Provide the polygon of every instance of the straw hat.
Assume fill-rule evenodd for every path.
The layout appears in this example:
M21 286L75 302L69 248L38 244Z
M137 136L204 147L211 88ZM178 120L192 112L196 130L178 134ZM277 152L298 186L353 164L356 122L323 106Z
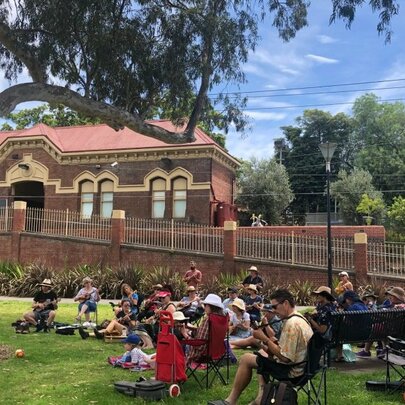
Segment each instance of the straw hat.
M42 283L38 285L40 286L49 287L53 287L53 285L50 279L44 279Z
M246 309L245 304L243 300L239 298L236 298L230 305L230 307L232 307L234 306L238 308L242 311L245 311Z
M249 269L249 271L255 271L257 274L259 272L257 267L255 266L251 266Z
M331 288L330 288L326 286L320 286L318 289L313 291L312 294L319 295L326 297L329 301L335 301L335 299L331 293Z
M218 295L214 294L208 294L206 298L201 302L204 304L206 304L214 306L219 308L224 309L221 299Z
M175 311L173 314L173 320L181 322L181 321L185 321L189 319L190 318L185 317L183 312L179 311Z
M400 287L394 287L388 291L387 290L387 294L395 297L402 302L405 302L405 290Z
M193 286L189 286L186 291L189 292L195 292L196 290L197 289Z
M247 289L250 290L255 291L256 293L258 292L257 287L255 284L251 284L249 285L248 285Z
M153 289L161 289L164 287L160 284L155 284L157 285L153 285L152 288Z

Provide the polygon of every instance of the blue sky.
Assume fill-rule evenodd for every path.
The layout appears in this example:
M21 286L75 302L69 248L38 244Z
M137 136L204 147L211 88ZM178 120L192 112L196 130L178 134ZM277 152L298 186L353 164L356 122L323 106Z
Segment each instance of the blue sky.
M378 16L372 13L368 6L358 10L355 20L349 31L341 20L329 26L329 17L331 13L331 0L326 0L312 2L309 13L309 26L300 31L295 38L288 43L281 41L269 22L262 24L260 30L261 40L255 52L250 55L249 60L243 67L248 83L240 86L239 92L273 90L271 93L260 93L260 97L266 95L271 97L250 98L246 113L251 117L251 129L244 138L234 132L227 135L227 148L232 155L247 159L253 156L260 158L267 158L273 155L273 139L282 136L280 127L286 125L294 125L294 120L307 108L317 108L335 114L339 112L351 113L351 104L337 104L350 103L367 92L373 92L383 100L394 99L401 99L405 100L405 80L391 82L387 80L405 79L405 25L400 20L404 18L405 9L401 9L399 14L393 21L393 35L390 43L385 44L385 38L377 33ZM327 87L316 89L285 91L273 91L283 89L379 81L385 82L360 85ZM302 95L309 92L326 94ZM237 90L228 86L226 91ZM328 106L320 106L323 104L336 104ZM314 106L312 107L293 107L295 106ZM392 87L404 87L398 90ZM338 93L330 92L349 91Z
M282 135L280 127L286 125L294 125L294 120L303 113L305 108L318 108L335 114L339 112L351 113L351 102L368 91L374 91L382 100L395 99L405 99L405 89L392 87L405 87L405 81L389 81L396 79L405 79L405 24L401 24L405 14L405 8L401 9L399 15L393 21L393 34L391 43L385 44L384 37L377 34L378 16L372 13L369 5L359 9L350 31L341 20L329 26L329 17L331 13L331 0L318 0L312 2L309 12L309 26L301 30L288 44L279 39L276 30L271 27L271 20L267 19L260 27L261 39L254 53L250 55L248 63L243 66L248 82L238 88L228 84L218 90L246 92L272 90L268 93L259 93L260 97L250 97L246 112L251 120L251 128L244 137L232 132L227 135L227 147L230 153L236 157L247 159L253 156L260 158L267 158L273 155L273 141ZM325 87L316 89L285 91L284 89L345 84L359 82L381 82L361 85ZM17 110L33 107L39 103L26 103L18 105ZM5 79L0 78L0 91L11 85ZM32 80L24 74L18 78L20 83ZM308 92L325 94L303 95Z

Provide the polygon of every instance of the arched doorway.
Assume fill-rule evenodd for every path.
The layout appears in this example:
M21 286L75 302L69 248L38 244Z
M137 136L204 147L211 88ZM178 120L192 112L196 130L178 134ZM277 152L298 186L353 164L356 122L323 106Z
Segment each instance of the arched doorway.
M14 201L24 201L27 203L27 207L44 209L44 187L42 182L32 181L23 181L12 184L13 189Z

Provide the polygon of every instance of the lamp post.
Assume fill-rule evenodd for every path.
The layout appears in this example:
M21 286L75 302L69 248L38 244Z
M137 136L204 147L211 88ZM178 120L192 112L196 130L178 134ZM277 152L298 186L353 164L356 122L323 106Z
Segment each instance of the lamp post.
M330 164L335 150L337 145L334 143L327 142L319 145L319 146L326 163L327 187L327 258L328 280L328 285L332 290L332 249L331 226L330 198L330 180L331 166Z

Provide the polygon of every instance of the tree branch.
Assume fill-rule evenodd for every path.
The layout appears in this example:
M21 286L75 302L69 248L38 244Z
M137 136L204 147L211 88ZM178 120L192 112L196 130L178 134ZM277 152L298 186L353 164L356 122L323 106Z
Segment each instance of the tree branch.
M32 49L26 46L22 46L21 42L17 39L8 25L0 21L0 43L12 53L18 59L26 66L32 79L37 82L46 82L47 78L46 70L44 68L38 61L36 56Z
M88 118L98 118L111 127L116 130L123 129L125 126L141 134L172 144L189 143L195 140L194 133L185 132L181 133L173 133L154 125L145 123L138 115L129 113L116 107L84 97L68 88L40 83L24 83L9 88L0 93L0 116L5 117L13 111L18 104L29 101L40 101L52 104L62 104L66 106Z

